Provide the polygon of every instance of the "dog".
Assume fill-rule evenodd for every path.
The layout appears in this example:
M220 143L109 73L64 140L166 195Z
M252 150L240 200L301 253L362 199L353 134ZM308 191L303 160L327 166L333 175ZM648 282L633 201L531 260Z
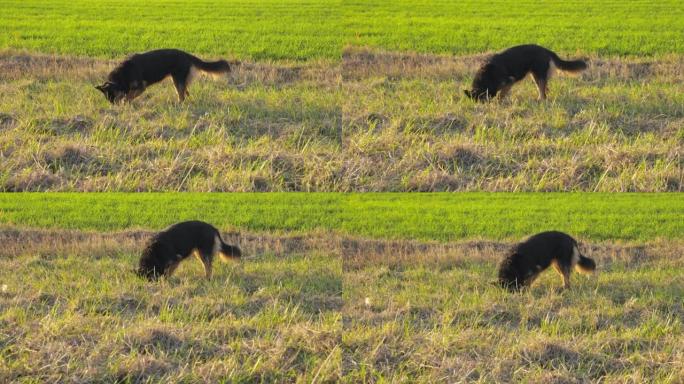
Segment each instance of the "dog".
M552 265L557 272L561 275L564 289L570 288L570 274L573 267L582 273L591 273L597 268L593 260L582 255L579 251L577 241L567 234L555 231L549 231L534 235L525 241L514 246L499 265L498 278L499 285L511 291L517 291L530 286L539 275L543 271Z
M546 99L548 82L554 66L564 71L575 73L587 68L586 62L582 60L567 61L560 59L557 54L546 48L536 45L521 45L513 47L493 56L478 70L473 81L471 90L463 90L467 97L479 101L487 101L499 95L500 100L505 98L513 85L531 73L538 89L540 100Z
M204 267L206 280L210 280L212 276L212 264L214 257L218 254L223 261L240 258L242 253L239 247L224 243L218 230L210 224L200 221L187 221L172 225L154 236L145 247L139 262L137 274L150 280L157 280L160 276L170 277L182 260L194 255L201 261Z
M124 61L109 73L107 81L103 84L95 86L113 104L132 100L144 92L147 87L163 80L171 75L178 96L179 102L183 102L189 94L188 87L198 71L216 75L230 72L231 68L227 60L220 60L212 62L206 62L186 52L175 49L161 49L133 55Z

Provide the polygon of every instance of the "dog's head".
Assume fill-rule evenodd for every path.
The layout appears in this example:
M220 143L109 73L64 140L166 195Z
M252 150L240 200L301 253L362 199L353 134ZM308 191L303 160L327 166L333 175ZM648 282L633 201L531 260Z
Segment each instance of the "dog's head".
M159 279L162 275L162 269L154 265L140 263L142 264L134 272L140 277L151 281L155 281Z
M469 98L481 102L488 101L495 97L501 89L512 84L515 80L513 77L503 74L501 68L491 64L487 64L478 71L473 81L472 88L471 90L464 90L465 95Z
M95 86L95 88L102 92L105 96L109 102L113 104L122 102L124 100L126 93L122 87L117 84L108 81L103 84Z

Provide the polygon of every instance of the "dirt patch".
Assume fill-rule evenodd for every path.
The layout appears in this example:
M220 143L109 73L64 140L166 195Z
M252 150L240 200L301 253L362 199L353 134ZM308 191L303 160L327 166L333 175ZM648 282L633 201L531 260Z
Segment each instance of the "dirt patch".
M42 132L58 136L73 134L84 134L88 132L94 124L92 120L83 116L75 116L70 118L46 119L39 119L34 122L35 126Z
M425 77L435 79L452 79L457 82L471 77L493 52L471 55L455 56L385 51L378 49L366 47L349 47L342 53L342 73L344 81L357 81L368 78L377 77L385 77L390 81L405 78ZM657 60L640 58L603 58L593 57L585 58L590 66L580 74L581 78L588 81L647 81L657 78L670 78L672 82L677 79L684 80L684 58L675 56Z
M17 121L12 115L4 113L0 113L0 131L10 129L14 127L16 125Z
M464 56L452 56L394 52L387 52L369 48L355 47L346 49L342 55L342 76L344 81L355 81L372 77L386 77L390 81L402 78L425 77L460 80L474 72L489 54L484 54Z
M479 262L488 263L497 263L508 249L513 246L514 242L480 241L468 241L448 243L427 242L403 240L375 240L343 239L341 244L345 270L352 270L383 265L393 268L401 268L407 265L425 264L440 268L454 268L465 263ZM645 245L629 245L606 243L595 243L580 242L580 248L583 254L596 260L599 270L612 268L613 264L617 262L633 267L660 260L670 260L674 262L680 259L684 244L677 241L657 242Z
M28 172L17 173L9 177L5 183L0 189L6 192L41 191L48 191L62 184L62 179L57 175L46 170L32 170Z
M40 80L61 80L67 77L72 78L76 77L82 79L91 79L99 73L104 72L107 67L112 66L115 62L89 58L40 54L30 54L13 51L5 51L0 54L0 80L13 80L25 77L29 72L33 78Z
M85 231L0 228L0 241L4 246L0 248L0 257L14 257L24 254L36 254L39 258L50 259L61 257L66 257L70 254L81 253L96 259L108 256L110 252L130 252L135 253L141 250L145 242L149 240L157 231L138 230L106 233ZM341 240L335 236L316 235L308 236L275 236L263 234L227 232L222 234L224 241L233 244L238 244L242 248L244 257L251 257L266 253L274 254L279 257L310 252L316 250L332 255L340 254L340 248Z

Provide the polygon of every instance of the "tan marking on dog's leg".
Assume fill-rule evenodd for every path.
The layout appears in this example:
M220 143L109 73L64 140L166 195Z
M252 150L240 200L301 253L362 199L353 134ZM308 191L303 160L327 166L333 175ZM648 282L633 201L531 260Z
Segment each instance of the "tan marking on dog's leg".
M177 83L174 83L177 93L179 102L183 102L185 99L187 92L187 91L186 87Z
M564 288L569 288L569 271L565 271L558 263L556 260L552 260L552 265L555 271L561 276Z
M569 289L570 287L570 272L568 271L564 271L562 274L563 286L565 289Z
M205 276L207 280L211 280L212 276L212 261L210 260L206 260L204 263L205 272Z
M512 84L505 86L499 91L499 95L498 96L500 100L504 100L508 95L512 86Z
M215 259L217 255L221 260L221 261L226 262L230 259L229 258L228 256L222 252L222 242L219 236L217 234L215 237L213 251L213 255Z
M199 260L202 263L203 267L205 263L198 249L194 249L192 252L193 256Z
M207 280L211 279L212 275L212 263L211 256L213 255L207 255L207 258L204 257L199 250L193 250L195 257L199 259L203 266L205 270L205 276Z
M530 287L539 276L540 274L539 272L535 272L534 274L527 278L524 284L526 287Z
M164 274L167 278L171 277L179 265L181 261L177 261L170 265L169 265L164 273Z
M214 239L214 243L212 251L212 256L215 256L221 251L222 247L222 242L219 236L217 235L215 235Z
M534 75L534 80L537 86L540 100L544 100L546 99L547 81L543 79L535 77Z
M550 60L549 63L549 68L547 72L547 78L546 76L547 81L551 79L551 77L555 75L556 71L556 66L553 60Z

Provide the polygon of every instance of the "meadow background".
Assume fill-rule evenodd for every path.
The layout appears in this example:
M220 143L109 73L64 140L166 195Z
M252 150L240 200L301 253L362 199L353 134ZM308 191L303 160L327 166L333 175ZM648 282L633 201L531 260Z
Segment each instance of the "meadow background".
M499 49L531 41L568 53L594 53L604 56L650 56L684 52L684 43L680 38L684 30L684 12L679 1L581 1L551 2L519 1L513 7L508 1L395 1L391 2L322 0L318 1L287 0L283 1L200 0L182 1L153 0L141 4L132 0L64 1L8 1L3 2L3 12L0 19L6 30L0 37L0 47L105 58L117 58L132 52L172 46L202 54L230 54L243 59L264 60L310 60L323 59L340 61L340 48L346 45L371 46L385 49L431 53L470 54Z
M684 274L683 184L684 102L684 9L679 2L611 1L536 2L366 1L30 1L2 1L0 41L0 190L42 193L0 194L0 376L1 382L454 382L680 382L684 376ZM178 105L169 82L151 88L131 105L111 107L94 88L116 63L132 52L170 46L185 49L207 59L222 57L243 62L225 79L196 81L187 104ZM539 104L530 80L517 85L508 101L478 106L460 96L486 55L511 45L532 42L548 46L563 56L588 58L591 68L577 77L558 76L552 80L549 101ZM247 257L238 264L217 265L214 281L203 281L198 263L184 262L174 278L154 285L132 275L142 245L156 231L182 218L214 222L227 241L240 244ZM582 252L598 261L598 275L573 277L572 289L561 292L554 272L544 273L530 291L512 296L490 284L502 254L514 243L535 231L561 229L579 238ZM125 194L121 191L289 191L340 192L470 191L462 194L348 193L280 194Z
M682 376L682 302L683 200L680 194L488 193L442 194L315 194L23 193L0 195L0 290L0 378L6 381L106 381L135 382L194 381L380 382L387 381L448 382L457 376L468 382L546 381L677 382ZM491 285L499 258L513 243L534 232L551 228L566 230L580 239L582 252L595 259L600 269L596 276L573 276L573 288L561 292L559 277L546 272L530 291L515 296ZM245 258L238 263L216 264L214 280L204 281L200 264L190 259L170 280L152 284L138 279L132 272L144 243L154 232L174 222L190 218L210 221L220 229L225 241L241 245Z
M0 189L7 191L176 191L213 192L258 191L378 192L431 191L496 191L681 192L684 178L681 154L684 140L683 11L676 0L655 3L632 1L517 2L513 8L508 2L240 1L195 1L185 2L151 1L143 5L129 1L8 1L3 3L0 63ZM222 57L243 62L229 76L216 80L201 79L192 86L192 100L180 106L168 81L152 88L129 106L110 106L94 88L116 63L131 53L162 47L180 47L207 59ZM590 68L577 77L558 76L551 82L550 100L538 104L531 81L520 82L507 102L477 105L461 96L477 68L489 53L520 43L537 43L550 47L562 56L587 58Z

